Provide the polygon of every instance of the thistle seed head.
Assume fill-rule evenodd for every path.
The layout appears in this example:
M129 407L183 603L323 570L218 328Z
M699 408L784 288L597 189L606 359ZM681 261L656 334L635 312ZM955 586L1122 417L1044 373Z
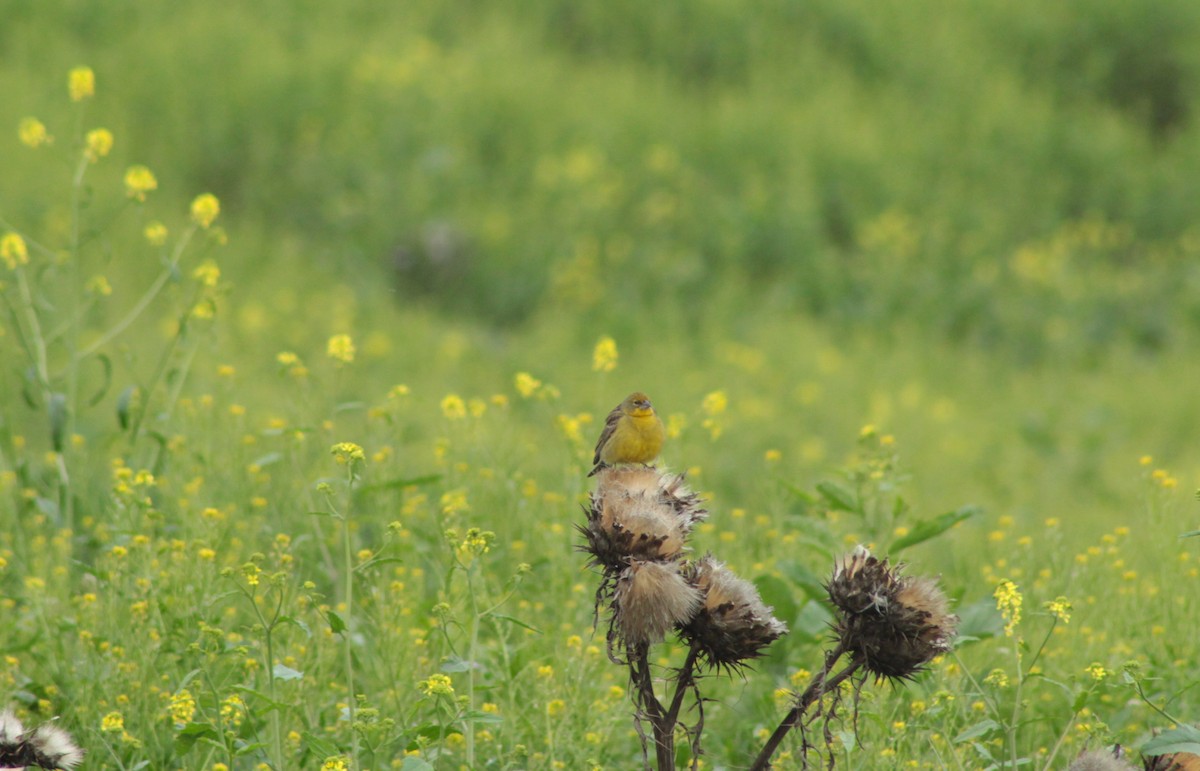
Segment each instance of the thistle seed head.
M74 768L83 761L84 751L76 745L68 732L50 723L45 723L38 727L28 742L35 751L35 756L42 761L42 767L69 770Z
M949 612L949 603L933 578L902 576L902 565L890 566L886 560L879 560L859 545L853 553L837 561L826 591L837 612L835 631L848 651L861 657L866 668L878 677L901 679L912 677L934 657L950 649L958 618Z
M676 562L663 562L632 560L617 580L612 603L613 624L626 647L656 643L662 641L667 633L677 626L686 622L695 614L701 603L701 593L684 579Z
M1200 755L1187 752L1182 752L1143 757L1144 771L1200 771ZM1071 771L1078 771L1072 766Z
M755 586L750 582L739 577L710 554L691 564L685 569L685 577L701 594L703 601L698 613L680 630L681 637L697 646L709 666L732 668L743 666L746 661L761 656L765 648L788 631L786 625L772 615L772 608L764 604Z
M27 731L11 709L5 709L0 715L0 768L27 767L50 769L62 769L69 771L82 762L84 753L74 742L70 734L52 723L43 724L33 731Z
M11 708L7 708L0 713L0 747L17 743L24 733L24 727Z
M1085 751L1080 753L1066 771L1135 771L1134 767L1122 759L1124 755L1123 748L1117 744L1112 750Z
M693 525L706 515L697 496L683 487L682 476L663 475L653 467L622 466L602 469L597 475L598 484L587 513L587 525L580 528L587 542L582 548L592 555L592 563L611 573L623 572L630 558L641 560L675 560L680 558Z

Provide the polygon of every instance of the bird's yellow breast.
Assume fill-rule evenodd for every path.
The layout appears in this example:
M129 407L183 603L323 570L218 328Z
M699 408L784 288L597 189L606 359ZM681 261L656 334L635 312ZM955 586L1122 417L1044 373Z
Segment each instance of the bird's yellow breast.
M602 450L601 459L603 463L648 463L658 456L665 438L665 430L661 421L653 412L641 415L626 414L618 422L611 437Z

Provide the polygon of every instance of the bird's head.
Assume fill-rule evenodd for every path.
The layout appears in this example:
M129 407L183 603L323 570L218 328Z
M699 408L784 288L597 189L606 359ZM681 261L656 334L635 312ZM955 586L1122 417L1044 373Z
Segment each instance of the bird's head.
M641 392L634 392L627 397L623 402L621 408L623 413L633 416L644 416L653 414L654 410L653 406L648 396Z

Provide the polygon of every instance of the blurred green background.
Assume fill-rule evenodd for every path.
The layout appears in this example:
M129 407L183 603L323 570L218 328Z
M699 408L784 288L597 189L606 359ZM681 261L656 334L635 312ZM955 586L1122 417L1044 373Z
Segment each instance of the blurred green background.
M743 429L724 438L741 452L781 449L799 478L841 458L863 422L876 422L914 444L907 456L937 505L978 502L1039 509L1136 481L1132 461L1144 452L1182 469L1185 488L1200 465L1193 441L1200 419L1193 392L1200 299L1200 128L1200 7L1194 3L877 1L632 3L275 2L235 5L8 1L0 31L0 83L6 118L0 210L27 232L61 232L68 217L69 142L78 118L64 98L66 69L85 63L97 72L98 92L82 123L113 129L117 147L87 177L97 199L115 194L126 166L144 162L160 179L147 210L119 209L117 218L159 218L176 230L196 192L215 192L231 242L218 256L233 293L209 353L215 360L272 371L279 349L319 357L328 335L351 331L364 351L353 396L399 381L424 383L425 392L502 390L523 369L564 389L563 410L601 413L635 386L652 392L665 412L693 410L704 393L725 388ZM130 255L140 236L106 236L97 250L118 296L136 297L152 272ZM618 340L623 362L615 378L598 383L590 369L590 348L602 334ZM35 114L63 141L44 152L20 147L14 124ZM667 461L712 467L711 447L683 445ZM274 404L276 390L245 388L239 400ZM726 483L736 490L743 475L729 462Z
M392 287L398 300L510 330L568 314L568 324L637 334L651 319L678 314L688 324L750 306L876 334L903 331L1027 360L1102 357L1114 346L1153 352L1186 343L1198 319L1196 206L1200 176L1195 109L1200 88L1200 8L1185 0L1147 3L1071 0L1064 2L764 2L622 3L264 2L217 9L207 4L7 1L0 36L0 85L9 117L61 113L63 72L81 62L96 69L101 90L90 116L117 132L114 168L141 161L159 173L164 195L182 200L198 189L219 195L239 245L237 273L246 283L301 269L335 271L361 293ZM40 209L32 188L53 183L7 132L1 194L7 211L29 225L54 213Z

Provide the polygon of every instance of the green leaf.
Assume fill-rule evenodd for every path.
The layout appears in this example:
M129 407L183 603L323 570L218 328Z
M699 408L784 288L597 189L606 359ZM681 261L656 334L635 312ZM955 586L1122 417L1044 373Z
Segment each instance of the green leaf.
M793 595L790 583L781 578L773 575L765 574L755 578L753 582L765 604L772 607L774 615L790 626L799 613L799 607Z
M124 388L118 396L116 406L117 416L121 430L127 430L130 426L131 413L133 405L138 393L138 389L136 385L131 385Z
M1200 755L1200 729L1190 725L1182 725L1177 728L1162 733L1147 742L1141 749L1141 754L1155 756L1165 754L1183 752Z
M443 475L439 474L430 474L421 476L399 478L395 479L363 486L359 488L359 493L371 493L386 490L399 489L414 486L421 486L435 483L441 480Z
M1182 538L1187 538L1200 536L1200 530L1194 530L1193 531L1185 532L1178 537Z
M252 465L262 468L269 466L281 460L283 457L282 453L278 452L272 452L264 455L253 461Z
M370 568L381 564L394 563L403 563L404 559L397 557L375 557L354 567L353 570L357 573L363 572Z
M101 363L103 370L103 377L102 384L88 402L88 407L93 407L101 401L107 393L111 386L112 376L112 363L108 356L104 354L98 354L96 358Z
M888 555L893 555L904 549L931 539L945 532L961 522L982 512L980 507L973 505L967 505L928 520L920 521L911 528L909 532L893 541L887 550Z
M68 421L68 411L66 394L55 392L50 395L48 406L52 447L56 453L61 453L63 449L66 429Z
M824 603L814 600L809 600L803 607L791 625L793 632L802 634L813 640L820 640L828 635L833 618L831 613Z
M502 724L505 720L500 716L495 714L483 712L479 710L469 710L462 714L461 719L466 722L488 724Z
M305 621L289 616L281 616L276 621L276 625L291 624L303 631L306 637L311 638L312 634L311 629Z
M794 561L788 561L779 566L784 576L795 586L801 589L809 599L819 599L827 595L823 579L800 562Z
M452 656L445 660L440 667L443 672L454 673L465 672L472 669L480 669L479 664L457 656Z
M817 484L816 489L831 507L835 509L861 514L861 506L856 497L852 492L834 482L825 481Z
M958 612L959 622L957 629L959 641L972 641L990 638L996 636L1001 633L1004 627L1004 620L992 598L984 598L976 602L960 608Z
M340 754L340 749L335 743L306 731L302 735L302 741L308 750L317 758L326 758Z
M254 705L255 714L264 714L274 710L286 710L286 705L281 702L273 700L268 694L243 685L233 685L231 689L245 695L252 696L256 701Z
M203 739L215 740L220 736L215 727L207 723L190 723L178 732L175 737L175 744L177 753L184 754L191 750L196 743Z
M955 737L952 742L956 744L967 742L984 736L1002 727L994 720L990 719L986 719L966 729Z
M484 614L488 617L514 624L520 627L538 634L542 634L541 630L521 620L509 615L495 612Z
M341 634L347 630L347 626L341 617L335 612L331 610L326 612L326 616L333 634Z

